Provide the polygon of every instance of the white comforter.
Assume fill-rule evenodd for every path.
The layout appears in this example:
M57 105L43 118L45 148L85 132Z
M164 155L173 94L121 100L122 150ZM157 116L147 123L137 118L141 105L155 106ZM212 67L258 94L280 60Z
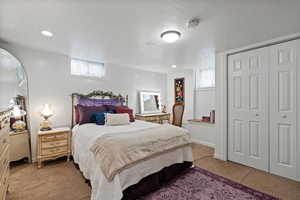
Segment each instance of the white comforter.
M89 149L94 143L96 139L104 133L107 134L111 134L138 130L150 127L160 126L160 125L137 120L137 121L128 125L116 126L100 126L93 124L86 124L73 127L72 144L74 161L79 165L80 169L83 173L84 177L91 181L92 191L91 200L120 200L122 197L122 191L128 187L139 182L142 178L159 171L165 167L169 166L176 163L180 163L186 161L193 161L193 159L191 147L187 146L156 156L138 163L133 166L122 171L114 177L113 181L109 181L106 179L97 163L93 154Z

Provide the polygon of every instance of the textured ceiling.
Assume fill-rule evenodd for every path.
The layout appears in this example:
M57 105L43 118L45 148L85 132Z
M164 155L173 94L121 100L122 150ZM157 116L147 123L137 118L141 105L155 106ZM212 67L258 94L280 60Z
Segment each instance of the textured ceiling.
M171 65L176 64L179 68L208 67L206 63L214 63L206 61L213 59L214 51L223 51L290 34L300 32L300 0L41 0L0 0L0 39L4 41L14 43L32 48L54 52L78 58L123 65L148 70L165 72L171 70ZM178 29L182 34L182 38L175 44L163 43L160 38L160 33L169 29ZM194 29L188 29L186 25L187 21L194 16L200 17L201 21L198 27ZM55 35L51 38L46 38L40 34L40 30L51 30Z

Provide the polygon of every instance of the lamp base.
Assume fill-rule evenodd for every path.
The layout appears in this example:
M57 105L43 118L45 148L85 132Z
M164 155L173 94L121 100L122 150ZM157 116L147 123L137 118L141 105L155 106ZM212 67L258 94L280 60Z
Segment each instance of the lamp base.
M43 127L39 130L42 131L48 131L53 129L50 127Z
M20 132L24 131L26 127L26 123L24 121L18 120L14 122L12 126L13 130L16 132Z
M41 127L40 130L43 131L48 131L52 129L51 126L51 122L47 120L43 120L45 121L41 122L40 127Z

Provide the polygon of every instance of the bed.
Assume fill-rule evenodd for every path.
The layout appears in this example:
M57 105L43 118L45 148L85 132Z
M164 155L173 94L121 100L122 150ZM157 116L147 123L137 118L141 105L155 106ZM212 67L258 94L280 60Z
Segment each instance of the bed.
M157 189L185 169L191 167L193 159L191 145L186 145L168 150L142 160L124 168L114 175L112 179L108 179L106 175L99 166L99 159L91 150L91 148L100 137L104 135L125 134L153 129L154 130L159 129L161 125L137 120L129 124L118 126L100 126L93 123L88 123L81 125L76 124L74 118L75 114L74 110L74 106L81 102L77 99L88 98L95 98L97 95L104 99L104 95L98 95L102 92L97 91L84 96L76 94L72 94L72 108L73 112L72 123L73 127L72 132L72 153L74 161L77 164L85 179L89 180L91 185L91 200L119 200L136 199L152 191ZM128 97L123 98L121 95L114 95L110 92L107 99L106 97L104 103L111 105L113 101L126 105L128 104Z

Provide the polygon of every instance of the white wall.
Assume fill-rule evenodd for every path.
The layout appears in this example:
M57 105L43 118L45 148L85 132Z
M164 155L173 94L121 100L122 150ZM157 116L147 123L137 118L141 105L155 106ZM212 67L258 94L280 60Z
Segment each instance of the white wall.
M195 118L197 119L201 119L203 115L204 116L209 116L210 113L212 109L215 109L215 88L205 88L201 89L196 89L195 92L195 104L194 102L195 108Z
M184 127L188 130L193 142L201 144L215 148L215 143L216 129L214 124L201 123L197 122L190 122L184 125Z
M86 93L96 89L101 90L110 90L116 93L120 93L123 95L129 94L129 106L138 111L138 91L143 90L161 91L162 104L166 104L167 74L156 73L133 69L111 64L106 64L107 70L105 78L101 79L89 79L70 75L70 59L68 56L34 50L18 46L3 44L0 47L4 48L19 58L28 74L29 94L29 116L31 128L31 138L33 159L36 159L36 134L39 128L39 124L42 120L39 114L43 104L48 103L52 105L55 115L50 119L54 126L70 126L71 122L71 99L70 94L74 92Z
M226 65L227 61L227 57L225 53L218 53L216 57L216 133L217 137L216 138L215 153L214 157L223 160L227 160L227 67Z
M215 147L216 141L216 128L214 124L210 124L193 122L190 122L184 125L189 131L190 135L192 139L195 143L199 143L207 146L214 147ZM195 92L195 100L194 105L195 109L194 118L197 119L201 119L203 115L204 116L209 116L210 113L212 109L215 109L215 88L207 88L203 89L196 89Z
M184 70L169 72L167 78L167 93L168 111L172 113L172 106L174 105L175 101L174 83L174 79L179 78L185 78L185 109L183 119L183 121L194 118L194 77L193 70L189 69L185 70Z

